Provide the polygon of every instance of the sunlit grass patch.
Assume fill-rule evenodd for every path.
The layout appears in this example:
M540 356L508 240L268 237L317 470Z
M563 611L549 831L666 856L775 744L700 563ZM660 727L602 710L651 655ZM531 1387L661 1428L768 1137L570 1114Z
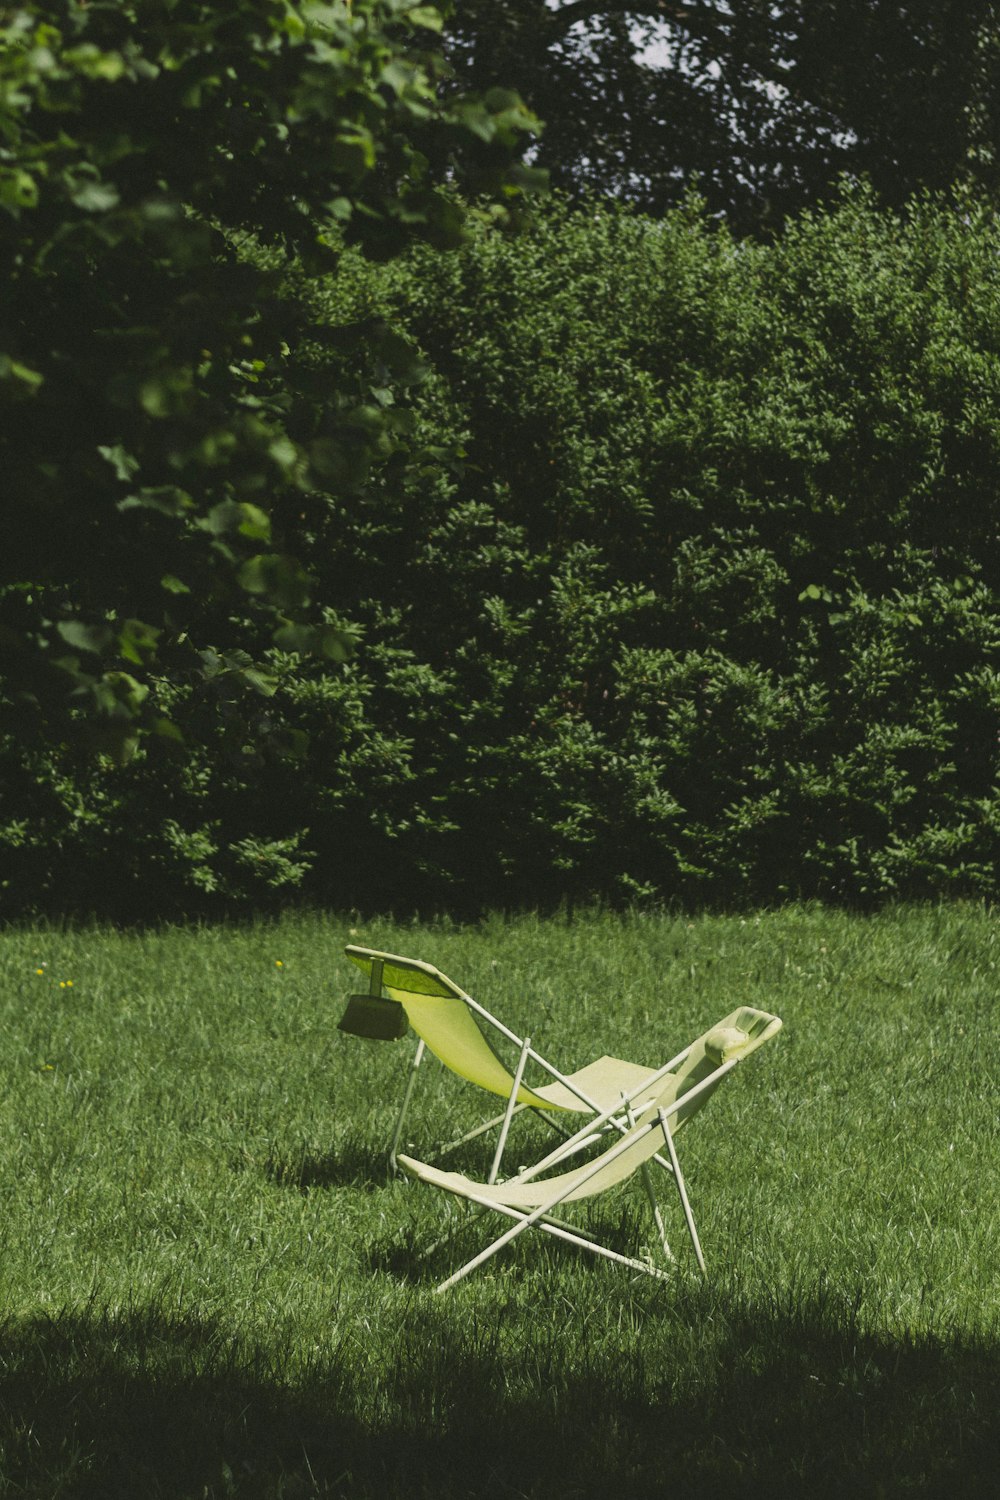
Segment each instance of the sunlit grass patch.
M850 916L808 908L750 917L518 919L468 929L307 917L242 929L196 928L140 936L94 930L16 929L0 937L4 1052L0 1384L0 1493L99 1496L595 1494L626 1481L640 1494L909 1492L924 1489L988 1495L1000 1453L994 1420L998 1389L996 919L974 906ZM663 1200L680 1265L671 1283L657 1285L530 1235L444 1298L433 1285L483 1240L453 1212L458 1237L424 1254L449 1226L448 1203L415 1184L390 1179L385 1155L410 1048L341 1036L335 1024L355 979L340 950L350 939L431 960L568 1069L605 1051L655 1065L741 1002L780 1013L785 1030L736 1074L679 1142L710 1273L704 1284L694 1271L676 1204ZM434 1065L426 1070L406 1130L415 1155L482 1115L482 1097ZM653 1241L641 1192L632 1187L584 1210L610 1239ZM527 1159L548 1136L520 1120L512 1159ZM486 1144L465 1159L473 1171L489 1166Z

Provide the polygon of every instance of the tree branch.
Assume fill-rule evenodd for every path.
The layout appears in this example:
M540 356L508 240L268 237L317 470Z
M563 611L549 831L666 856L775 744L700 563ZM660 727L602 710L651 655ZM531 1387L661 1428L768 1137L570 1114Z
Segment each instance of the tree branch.
M604 14L629 15L649 19L654 19L681 27L693 35L718 35L720 31L718 8L714 5L693 6L675 3L675 0L570 0L556 9L547 9L547 26L560 34L565 34L576 22Z

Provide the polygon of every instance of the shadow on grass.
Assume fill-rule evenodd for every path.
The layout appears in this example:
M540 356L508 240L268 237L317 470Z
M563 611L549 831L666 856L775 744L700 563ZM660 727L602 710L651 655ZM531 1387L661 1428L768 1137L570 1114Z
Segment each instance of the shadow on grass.
M417 1230L407 1224L371 1237L363 1258L368 1273L386 1274L401 1282L424 1288L436 1286L489 1245L511 1222L462 1200L448 1201L443 1193L439 1197L440 1212L430 1233L425 1223ZM626 1204L609 1213L609 1205L587 1206L569 1222L595 1237L602 1246L629 1257L648 1256L654 1267L666 1265L657 1245L655 1252L644 1243L651 1238L643 1218L632 1206ZM519 1240L517 1258L530 1277L552 1255L565 1266L576 1260L583 1267L593 1268L593 1252L563 1241L554 1249L552 1239L536 1233ZM682 1276L689 1260L689 1241L677 1241ZM414 1193L422 1191L413 1184Z
M377 1150L359 1141L349 1140L328 1151L318 1152L307 1149L283 1153L273 1148L263 1166L264 1177L275 1184L305 1192L314 1188L355 1187L373 1192L385 1187L392 1177L386 1148Z
M637 1332L626 1352L578 1341L572 1359L552 1322L512 1360L503 1327L506 1313L524 1320L525 1307L505 1305L498 1281L495 1298L469 1306L418 1298L385 1350L377 1374L351 1335L293 1385L284 1375L281 1356L224 1337L216 1326L143 1313L71 1315L6 1325L0 1343L0 1493L96 1500L327 1496L604 1496L624 1490L644 1496L995 1495L1000 1443L995 1421L1000 1389L996 1347L961 1340L892 1343L862 1336L819 1303L787 1314L759 1306L728 1310L717 1300L712 1327L694 1321L708 1309L704 1293L618 1292Z
M347 1137L326 1151L317 1151L308 1147L285 1149L273 1146L263 1168L265 1177L278 1185L306 1191L313 1188L358 1187L373 1191L383 1188L395 1178L404 1179L402 1168L395 1175L389 1164L389 1147L383 1140L376 1144L356 1137ZM492 1146L476 1142L460 1160L453 1156L444 1159L429 1151L424 1153L427 1160L449 1168L458 1167L474 1176L478 1173L484 1180L492 1160Z

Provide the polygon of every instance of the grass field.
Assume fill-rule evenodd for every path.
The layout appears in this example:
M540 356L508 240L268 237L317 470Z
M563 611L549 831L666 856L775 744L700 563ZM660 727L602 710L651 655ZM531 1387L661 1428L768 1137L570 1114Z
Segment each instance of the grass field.
M950 906L855 917L811 908L740 917L526 918L463 928L301 916L271 925L122 934L99 930L18 929L0 935L4 1048L0 1382L0 1494L54 1497L584 1496L996 1494L1000 1464L997 919L977 907ZM474 1225L423 1258L454 1212L437 1193L387 1177L385 1148L411 1045L365 1043L336 1032L345 993L361 986L340 951L351 940L430 959L567 1069L606 1051L655 1065L742 1001L781 1014L785 1030L741 1069L679 1141L710 1274L697 1277L675 1203L664 1200L680 1265L667 1285L638 1276L529 1235L443 1298L432 1287L482 1241ZM482 1114L483 1097L432 1065L407 1124L413 1155ZM649 1240L646 1203L635 1183L581 1213L616 1245ZM516 1161L550 1139L533 1121L517 1121ZM464 1159L477 1170L490 1160L485 1144Z

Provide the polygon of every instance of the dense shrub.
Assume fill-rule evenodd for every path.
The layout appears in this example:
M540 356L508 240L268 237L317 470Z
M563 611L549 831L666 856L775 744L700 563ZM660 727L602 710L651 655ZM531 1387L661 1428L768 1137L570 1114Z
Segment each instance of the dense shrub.
M414 433L357 497L314 496L310 559L322 598L365 628L358 660L338 670L274 655L276 721L309 736L309 751L293 770L216 729L219 753L165 775L139 760L88 785L54 754L37 768L30 830L7 822L10 866L26 899L85 901L110 871L159 908L209 892L246 902L288 894L382 906L510 904L595 897L743 903L800 894L855 901L956 892L993 894L1000 850L1000 627L995 586L1000 558L1000 225L974 204L917 203L905 217L882 213L858 194L825 215L805 216L771 247L735 243L689 208L655 222L603 209L571 214L555 205L527 236L509 240L482 221L466 249L446 259L419 251L390 268L348 267L316 302L316 321L332 325L370 310L394 320L422 350L428 376L408 397L387 387L381 399L413 404Z

